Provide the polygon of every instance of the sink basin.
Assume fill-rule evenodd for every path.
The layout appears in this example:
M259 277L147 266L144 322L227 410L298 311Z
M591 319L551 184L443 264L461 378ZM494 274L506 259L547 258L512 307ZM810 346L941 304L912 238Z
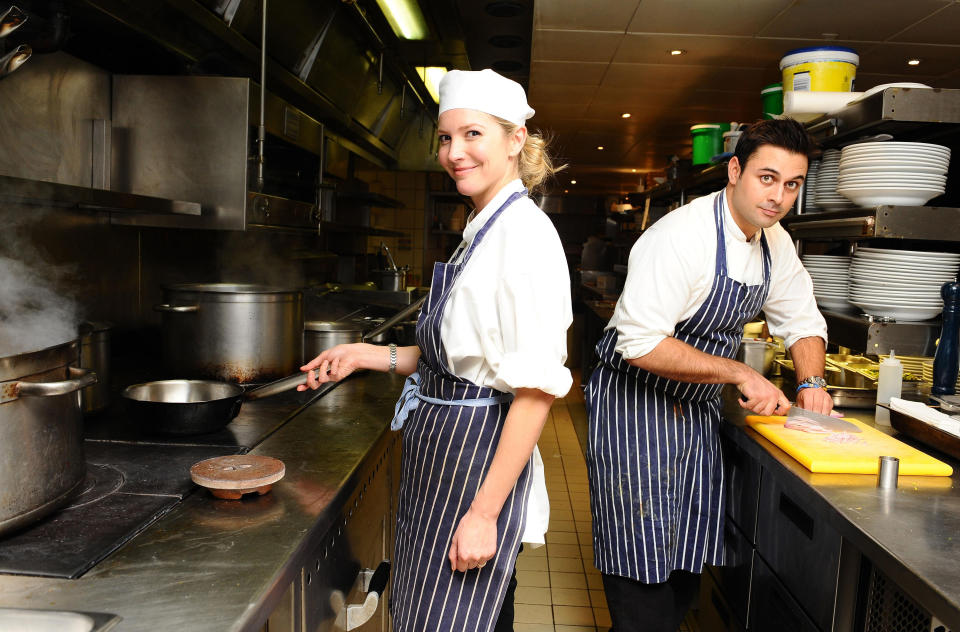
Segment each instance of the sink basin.
M5 632L104 632L111 629L120 621L120 617L111 614L10 608L0 608L0 631Z

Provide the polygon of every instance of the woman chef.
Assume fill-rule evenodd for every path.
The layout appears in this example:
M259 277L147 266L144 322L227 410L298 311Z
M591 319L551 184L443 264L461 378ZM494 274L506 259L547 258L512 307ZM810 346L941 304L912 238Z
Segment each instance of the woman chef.
M534 114L520 85L491 71L447 73L440 85L438 161L475 206L463 235L463 243L448 263L435 263L431 288L416 325L417 346L397 348L360 344L342 345L326 350L305 366L311 389L328 380L338 380L361 368L409 374L392 427L403 427L403 451L391 606L394 628L397 632L513 630L512 579L520 541L542 542L549 511L536 443L554 398L565 395L573 381L566 367L566 331L572 320L567 264L556 229L526 193L554 172L541 138L528 133L524 122Z
M586 393L590 425L588 455L595 563L601 574L615 632L675 631L688 607L704 564L721 564L723 559L723 470L719 452L720 391L724 383L736 385L744 398L740 405L761 415L784 414L790 405L783 393L756 371L733 359L742 339L743 325L763 309L772 333L786 338L800 383L796 403L815 412L829 413L833 403L823 380L826 325L816 306L810 278L799 261L790 235L778 223L794 204L807 172L810 141L801 124L787 119L759 121L742 133L728 167L726 188L673 211L644 233L631 250L625 287L597 350L601 362L590 378Z

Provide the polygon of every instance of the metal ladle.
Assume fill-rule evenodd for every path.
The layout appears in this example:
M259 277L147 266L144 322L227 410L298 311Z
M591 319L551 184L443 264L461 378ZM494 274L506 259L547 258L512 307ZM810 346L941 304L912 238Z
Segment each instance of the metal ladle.
M0 39L7 36L24 24L27 20L27 14L17 7L12 5L0 17Z
M385 251L388 261L390 265L390 270L397 270L398 268L392 255L389 249L384 242L381 242L380 247Z
M0 78L3 78L16 70L26 62L32 56L32 48L28 45L19 45L0 59Z

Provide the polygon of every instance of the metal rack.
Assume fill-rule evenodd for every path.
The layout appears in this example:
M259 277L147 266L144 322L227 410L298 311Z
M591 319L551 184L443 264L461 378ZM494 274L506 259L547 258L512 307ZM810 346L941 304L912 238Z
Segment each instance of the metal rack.
M808 131L824 148L837 147L866 136L889 134L900 140L947 142L960 136L960 90L932 89L888 88L806 124ZM833 240L854 242L875 239L893 239L926 242L954 243L960 241L960 208L916 206L878 206L848 210L797 215L783 219L782 224L796 240ZM897 322L865 316L823 311L832 342L868 354L883 354L895 349L899 355L932 355L941 326L939 319L921 322Z

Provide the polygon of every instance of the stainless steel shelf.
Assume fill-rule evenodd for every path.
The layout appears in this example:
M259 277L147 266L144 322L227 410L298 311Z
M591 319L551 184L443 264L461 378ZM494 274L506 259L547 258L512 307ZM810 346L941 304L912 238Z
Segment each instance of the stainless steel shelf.
M830 342L867 354L889 354L892 347L899 355L926 356L934 356L935 343L940 334L941 324L939 319L920 322L884 322L872 320L865 316L826 311L821 311L827 323Z
M944 207L926 207L878 206L850 210L803 214L784 218L781 222L794 239L844 239L853 240L877 238L885 238L942 241L955 241L960 232L960 208Z
M49 182L0 175L0 200L16 203L34 205L42 205L126 213L200 216L202 211L200 203L165 199L156 197Z
M858 102L808 123L807 128L811 135L824 146L829 146L867 134L890 133L898 140L916 140L934 137L944 132L945 125L960 126L960 90L950 89L888 88Z

